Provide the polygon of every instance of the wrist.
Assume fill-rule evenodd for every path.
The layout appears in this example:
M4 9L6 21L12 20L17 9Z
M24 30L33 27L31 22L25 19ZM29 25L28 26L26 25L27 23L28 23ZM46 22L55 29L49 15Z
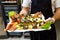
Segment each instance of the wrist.
M20 13L20 14L27 15L28 12L26 10L22 10Z

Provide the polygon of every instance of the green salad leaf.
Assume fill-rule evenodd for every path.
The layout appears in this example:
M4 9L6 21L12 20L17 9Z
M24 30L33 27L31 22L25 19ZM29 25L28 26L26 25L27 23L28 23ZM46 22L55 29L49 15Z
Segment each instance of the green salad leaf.
M16 12L14 11L9 11L8 13L9 17L10 17L16 14Z
M45 23L42 27L42 29L50 30L49 29L50 25L51 27L51 22L49 21Z

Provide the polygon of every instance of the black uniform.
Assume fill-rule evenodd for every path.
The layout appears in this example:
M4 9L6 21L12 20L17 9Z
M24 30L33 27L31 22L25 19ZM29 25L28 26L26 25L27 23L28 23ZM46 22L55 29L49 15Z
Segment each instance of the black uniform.
M51 4L51 0L30 0L32 1L31 6L31 13L41 12L39 11L41 11L45 17L45 19L46 19L53 16L52 8ZM54 24L52 24L51 27L52 27L51 30L41 31L36 32L32 31L30 33L31 40L56 40L56 33Z

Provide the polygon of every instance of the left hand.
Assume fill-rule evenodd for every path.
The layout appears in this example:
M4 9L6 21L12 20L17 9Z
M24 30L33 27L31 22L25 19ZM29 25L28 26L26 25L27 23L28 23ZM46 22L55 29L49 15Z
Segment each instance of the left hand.
M22 15L26 16L28 13L26 10L21 10L19 14Z
M55 19L50 17L47 19L43 21L45 22L50 21L51 23L55 23Z

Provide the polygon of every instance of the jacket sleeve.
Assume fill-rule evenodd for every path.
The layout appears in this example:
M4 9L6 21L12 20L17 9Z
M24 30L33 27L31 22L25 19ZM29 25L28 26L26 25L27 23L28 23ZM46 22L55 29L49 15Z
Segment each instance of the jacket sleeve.
M22 6L25 7L30 7L31 5L31 0L23 0Z
M55 6L56 8L60 7L60 0L56 0L55 2Z

